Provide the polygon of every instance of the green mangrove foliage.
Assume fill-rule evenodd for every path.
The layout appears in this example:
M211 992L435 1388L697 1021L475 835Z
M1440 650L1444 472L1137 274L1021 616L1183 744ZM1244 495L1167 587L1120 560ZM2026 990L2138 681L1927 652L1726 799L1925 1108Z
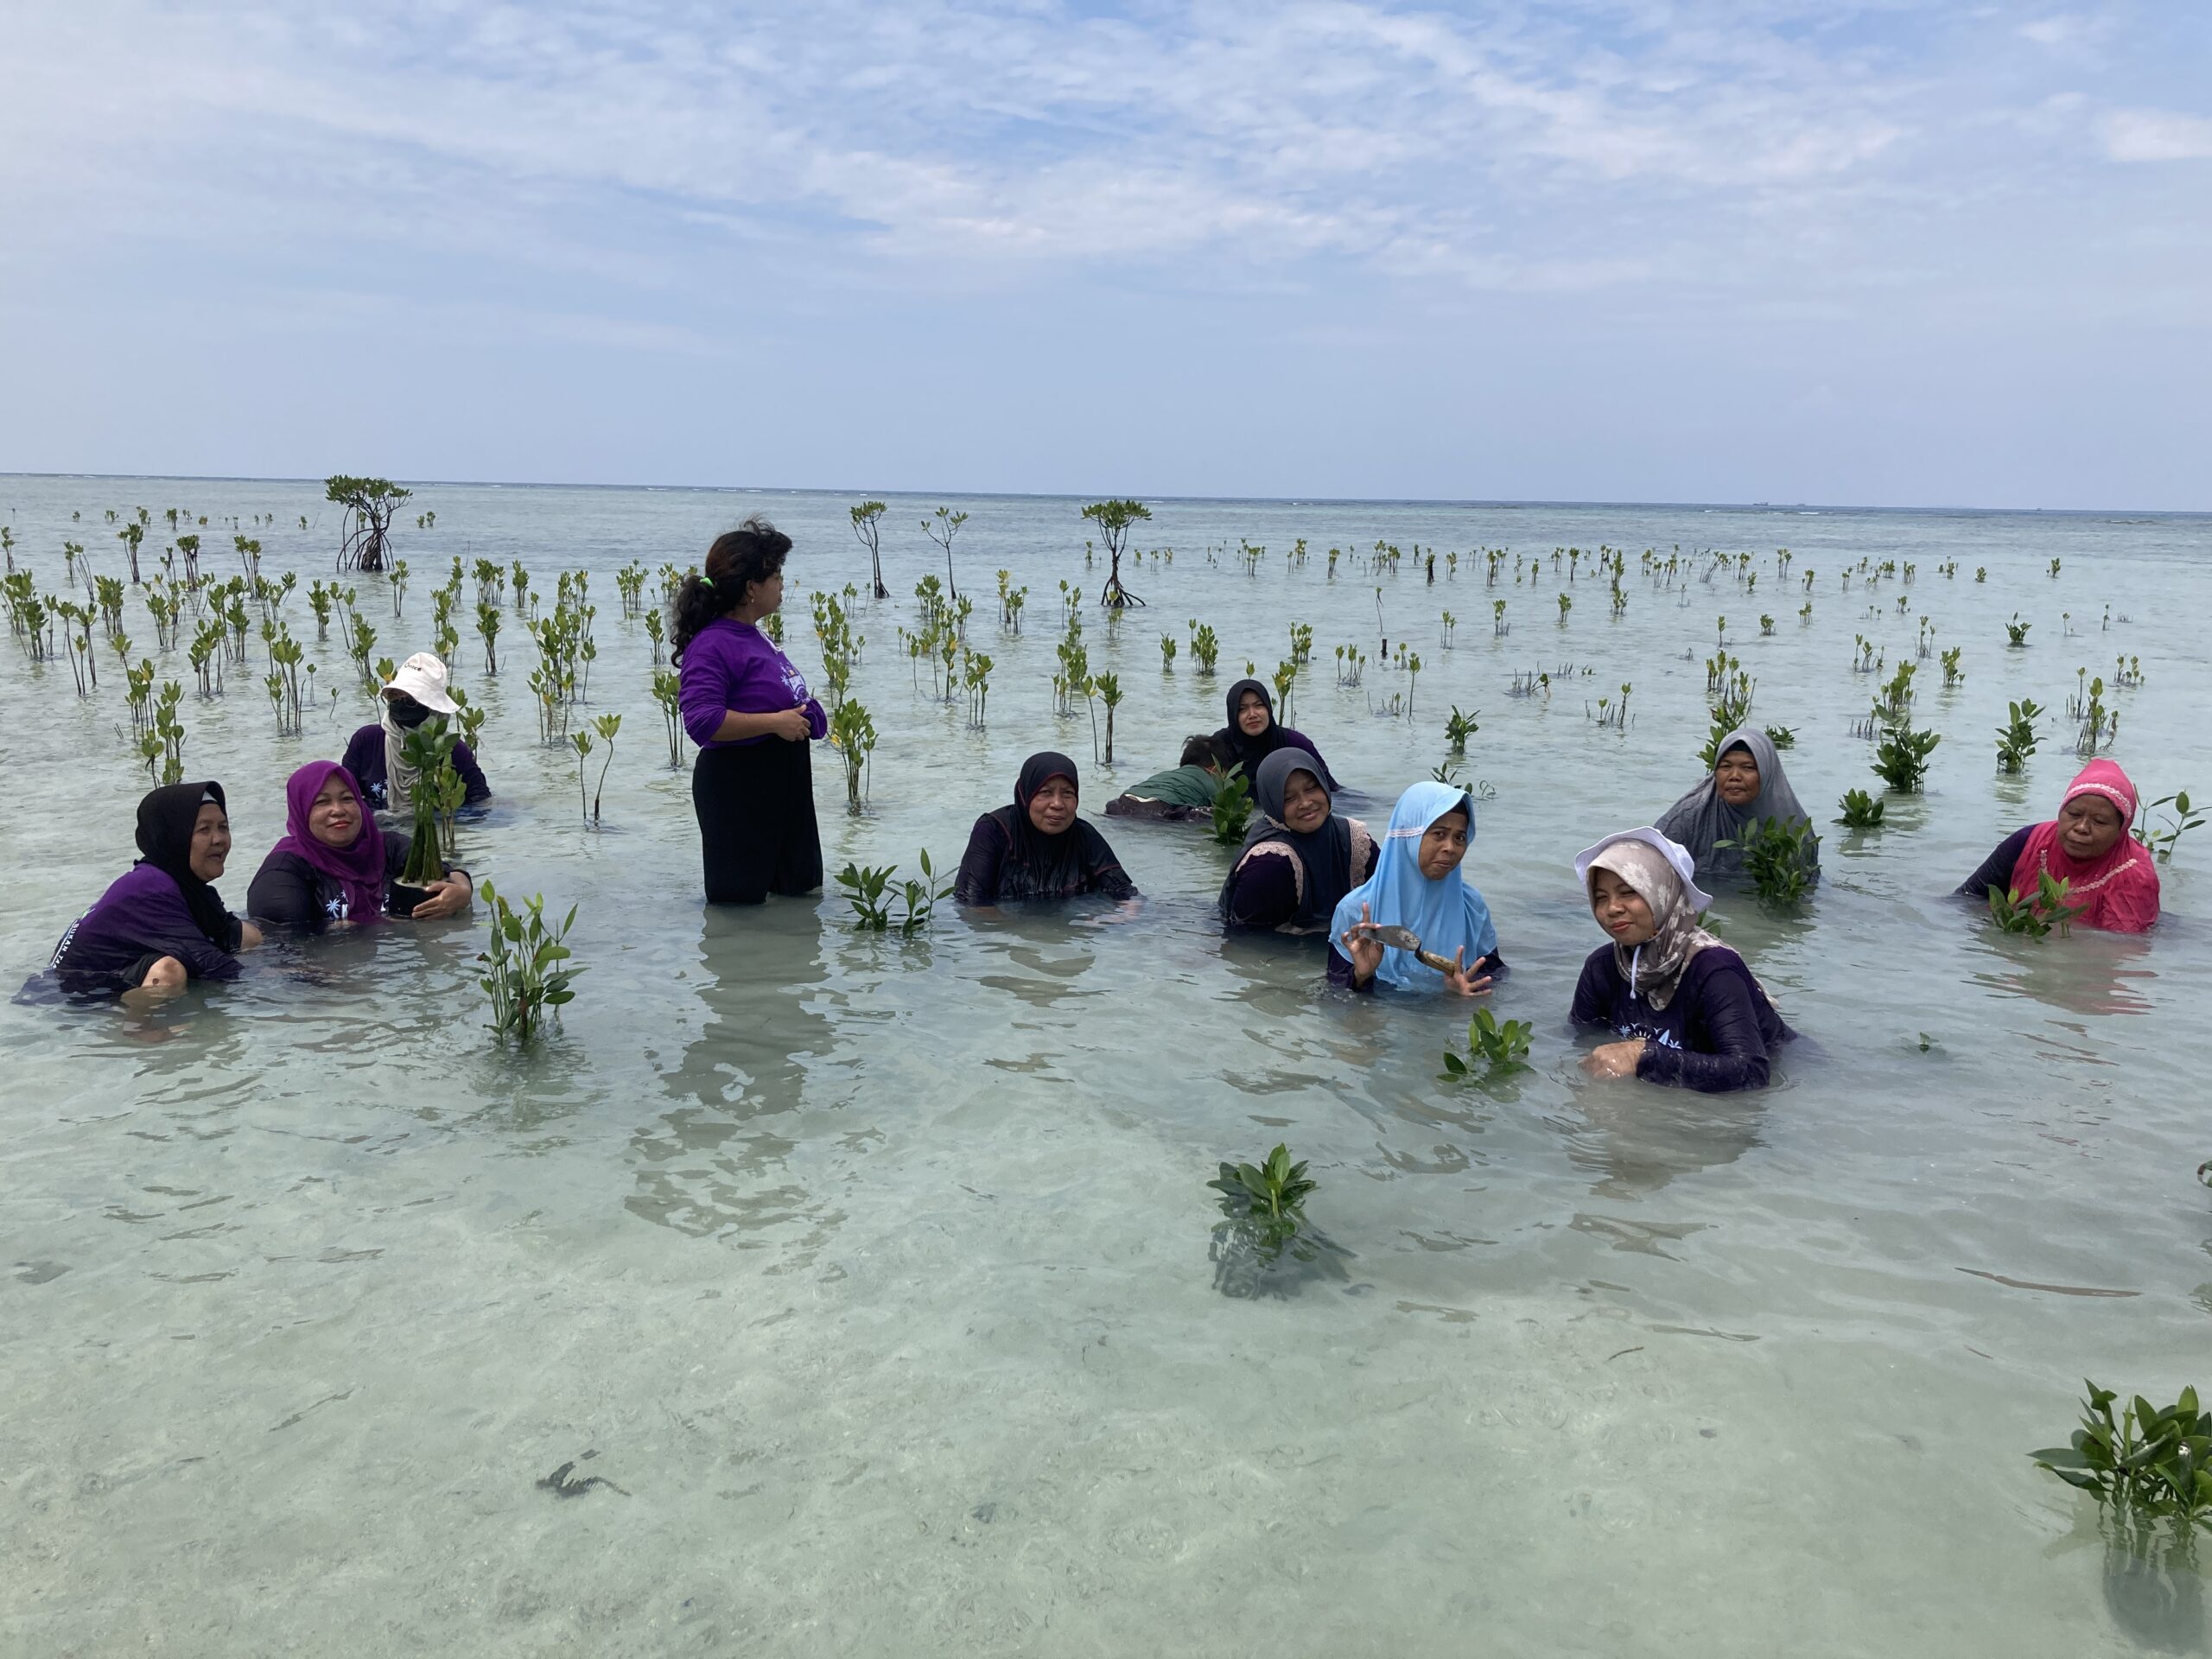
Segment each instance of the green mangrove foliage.
M2018 888L1990 887L1986 899L1993 921L2002 933L2043 939L2056 931L2063 938L2070 933L2072 911L2069 905L2070 879L2053 877L2048 870L2038 871L2037 891L2025 894Z
M1862 830L1881 827L1885 814L1885 804L1861 789L1853 789L1847 791L1840 802L1840 816L1837 821L1852 830Z
M1464 1058L1448 1046L1442 1055L1444 1079L1459 1082L1473 1080L1478 1070L1485 1076L1524 1068L1534 1033L1533 1022L1514 1020L1498 1020L1491 1008L1477 1009L1470 1021L1466 1042L1468 1055Z
M1119 609L1144 605L1144 601L1126 588L1122 579L1120 569L1128 531L1135 524L1152 518L1149 510L1141 500L1114 499L1086 505L1080 510L1083 518L1096 524L1109 556L1109 575L1101 591L1100 604L1109 608Z
M575 905L559 925L549 927L544 919L543 894L532 895L516 910L487 879L480 891L491 918L489 948L476 958L486 969L479 982L492 1002L492 1017L488 1027L498 1039L526 1042L575 995L570 984L586 969L573 964L573 953L564 941L578 914Z
M2009 703L2007 724L1996 729L1997 768L2000 773L2018 774L2038 746L2035 721L2045 711L2029 698Z
M1738 837L1716 841L1715 847L1740 849L1745 869L1760 900L1777 909L1795 909L1812 886L1820 838L1806 819L1751 819Z
M1262 1164L1220 1162L1217 1177L1205 1185L1217 1193L1225 1220L1214 1228L1217 1237L1241 1235L1270 1262L1295 1240L1306 1220L1303 1205L1319 1185L1306 1175L1307 1162L1293 1162L1286 1144L1278 1144Z
M2114 1417L2116 1393L2086 1380L2082 1418L2066 1447L2046 1447L2028 1454L2037 1464L2071 1486L2093 1494L2102 1506L2123 1517L2167 1522L2178 1529L2212 1529L2212 1414L2202 1412L2195 1387L2183 1388L2174 1404L2159 1409L2139 1394Z

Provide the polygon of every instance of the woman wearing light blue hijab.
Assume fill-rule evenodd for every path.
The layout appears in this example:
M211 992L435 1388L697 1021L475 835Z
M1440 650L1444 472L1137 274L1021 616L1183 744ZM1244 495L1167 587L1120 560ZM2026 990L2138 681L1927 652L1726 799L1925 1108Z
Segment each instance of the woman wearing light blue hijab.
M1379 983L1403 990L1448 989L1463 995L1481 995L1490 988L1491 975L1503 968L1491 915L1482 897L1459 873L1475 829L1472 801L1465 791L1426 780L1408 789L1396 803L1371 876L1338 904L1331 921L1330 981L1359 992L1370 992ZM1399 938L1387 944L1376 930L1389 930ZM1405 934L1417 943L1418 950L1404 943Z

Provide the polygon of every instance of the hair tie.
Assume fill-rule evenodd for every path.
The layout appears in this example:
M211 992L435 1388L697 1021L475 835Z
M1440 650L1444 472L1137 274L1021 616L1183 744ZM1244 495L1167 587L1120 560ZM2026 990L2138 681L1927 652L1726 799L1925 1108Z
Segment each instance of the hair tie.
M702 586L711 590L715 585L710 577L702 575L697 579Z

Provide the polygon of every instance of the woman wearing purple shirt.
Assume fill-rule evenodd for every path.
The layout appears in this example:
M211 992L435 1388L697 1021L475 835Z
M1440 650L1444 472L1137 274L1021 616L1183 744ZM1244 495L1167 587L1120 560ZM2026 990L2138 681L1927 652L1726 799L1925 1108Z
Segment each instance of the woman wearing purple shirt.
M123 995L134 1001L172 995L191 981L232 979L239 974L238 950L261 943L260 931L228 912L211 883L222 875L231 842L225 795L219 783L205 782L163 786L147 793L138 806L136 840L143 858L64 934L49 963L63 989L77 995Z
M710 903L761 904L769 892L798 896L820 888L823 873L810 779L810 741L827 736L827 719L797 669L757 625L782 604L784 562L793 543L764 518L754 516L713 543L701 574L686 576L671 607L671 634L681 682L680 709L686 730L700 748L693 772L693 803L701 830L706 897Z

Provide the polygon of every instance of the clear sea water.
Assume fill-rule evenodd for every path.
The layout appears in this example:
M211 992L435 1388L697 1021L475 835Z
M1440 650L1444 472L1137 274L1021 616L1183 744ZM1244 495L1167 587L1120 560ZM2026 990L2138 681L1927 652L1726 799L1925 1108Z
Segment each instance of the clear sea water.
M619 618L614 569L692 560L741 513L763 509L795 536L788 613L800 666L818 671L803 594L866 577L840 495L425 485L404 619L361 582L382 655L427 646L432 588L451 555L592 571L599 645L588 712L625 716L599 832L581 826L574 759L539 746L512 619L493 680L466 634L456 676L492 712L480 751L499 799L462 860L508 892L577 906L578 999L531 1052L495 1049L472 969L483 918L261 956L245 980L145 1015L1 1007L0 1651L28 1655L315 1653L2097 1655L2205 1650L2202 1576L2109 1547L2093 1510L2024 1455L2068 1433L2083 1376L2161 1398L2212 1376L2212 1122L2205 1110L2209 830L2183 842L2149 939L2005 940L1946 894L1999 837L2050 810L2077 763L2062 717L2020 779L1995 775L1992 734L2012 698L2063 709L2077 675L2140 657L2113 752L2150 797L2211 785L2205 518L1592 506L1160 501L1128 578L1148 607L1105 619L1074 500L971 499L954 560L994 671L986 731L916 684L895 637L938 555L918 526L936 499L894 499L856 688L881 731L866 814L848 817L834 758L815 758L827 863L952 861L1034 748L1078 754L1090 810L1220 721L1226 683L1313 623L1317 658L1293 709L1375 820L1440 760L1449 707L1480 711L1463 771L1491 786L1470 861L1515 969L1495 1005L1537 1027L1530 1070L1484 1088L1439 1081L1465 1007L1332 994L1311 944L1223 942L1210 912L1227 855L1192 830L1107 823L1148 903L1133 924L1084 910L939 924L915 943L855 935L837 896L707 912L684 773L668 769L640 624ZM1719 616L1767 722L1795 728L1789 776L1822 818L1870 775L1854 635L1909 658L1923 616L1964 652L1961 685L1923 664L1919 717L1944 734L1927 789L1864 836L1824 823L1827 881L1794 919L1724 896L1717 916L1804 1036L1765 1092L1713 1099L1584 1078L1564 1018L1578 963L1599 941L1568 868L1576 849L1656 815L1694 780ZM24 977L129 858L143 787L111 658L93 699L12 648L0 653L1 958ZM65 537L123 568L105 509L176 506L209 515L207 569L230 571L228 516L266 512L264 571L328 572L335 513L298 482L0 479L16 556L58 591ZM234 906L282 824L282 779L370 716L357 687L282 741L254 682L202 703L181 656L188 773L226 783L238 845L222 887ZM1323 1253L1309 1263L1213 1260L1213 1169L1282 1141L1311 1163ZM1084 588L1090 658L1126 686L1110 769L1050 702L1061 578ZM1551 564L1554 547L1628 549L1628 613ZM1197 618L1222 638L1218 676L1157 650ZM1378 650L1382 630L1421 654L1411 720L1376 712L1408 683ZM991 592L1000 567L1031 589L1024 632L1001 639ZM564 1462L613 1484L563 1499L539 1483ZM1624 680L1635 688L1625 734L1585 712ZM1911 582L1840 582L1861 558L1916 565ZM1634 574L1643 550L1682 550L1671 588ZM1372 656L1361 689L1334 684L1334 645ZM1751 553L1755 591L1692 555ZM1364 568L1377 539L1406 550L1395 575ZM1508 694L1522 671L1552 673L1548 698ZM1474 549L1511 550L1493 590ZM345 685L336 641L310 653Z

